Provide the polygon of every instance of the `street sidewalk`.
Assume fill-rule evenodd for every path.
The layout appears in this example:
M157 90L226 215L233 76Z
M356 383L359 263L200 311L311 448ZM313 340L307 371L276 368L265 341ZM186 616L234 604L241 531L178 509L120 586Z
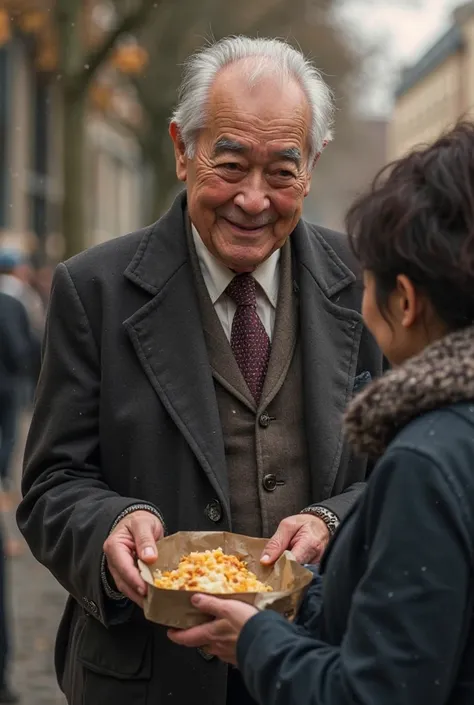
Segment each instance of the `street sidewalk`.
M66 599L66 593L45 568L36 562L23 540L15 524L13 509L2 514L7 539L14 539L20 541L21 554L7 560L8 591L12 610L10 617L12 640L11 686L21 697L21 705L65 705L65 701L56 683L53 661L53 653L56 631ZM23 450L29 422L29 416L25 414L22 419L20 437L13 464L16 486L19 488Z

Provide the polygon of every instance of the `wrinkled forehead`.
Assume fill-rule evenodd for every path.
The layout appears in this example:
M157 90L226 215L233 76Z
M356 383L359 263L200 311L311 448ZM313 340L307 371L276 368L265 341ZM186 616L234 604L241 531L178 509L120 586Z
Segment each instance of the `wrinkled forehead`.
M285 152L291 159L304 158L308 151L311 122L311 111L304 91L294 79L279 76L273 73L264 74L255 81L247 81L247 74L236 65L223 70L216 79L211 89L207 106L206 129L213 150L232 145L235 151L239 151L239 145L248 151L267 152Z

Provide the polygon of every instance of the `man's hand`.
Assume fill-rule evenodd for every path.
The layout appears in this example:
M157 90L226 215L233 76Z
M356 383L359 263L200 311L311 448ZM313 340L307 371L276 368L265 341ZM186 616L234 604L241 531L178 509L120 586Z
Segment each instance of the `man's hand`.
M311 514L298 514L284 519L271 539L267 543L262 555L261 562L265 565L271 565L282 555L285 550L291 550L298 562L303 563L315 563L319 562L330 538L329 530L323 520Z
M157 557L156 542L164 537L164 529L162 524L156 516L150 512L141 509L131 513L120 521L108 537L103 548L107 561L107 566L118 590L142 608L146 592L148 587L141 577L136 564L137 557L146 563L153 563Z
M216 619L205 624L185 630L168 630L168 636L175 644L194 648L198 647L228 663L236 665L236 646L240 633L246 622L258 612L255 607L235 600L225 600L207 595L196 595L192 597L192 604L205 614L211 615Z

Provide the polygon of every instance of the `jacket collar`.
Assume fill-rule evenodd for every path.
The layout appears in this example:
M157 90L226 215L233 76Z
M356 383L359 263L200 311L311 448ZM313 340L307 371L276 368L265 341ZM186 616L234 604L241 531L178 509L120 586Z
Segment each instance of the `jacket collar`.
M356 451L376 457L381 455L400 430L416 417L444 406L474 400L474 325L452 333L437 341L401 366L390 371L367 387L353 401L349 407L345 416L345 425L347 438Z
M168 212L153 225L148 228L133 258L125 272L126 277L153 295L158 293L172 276L189 258L185 235L186 229L187 207L186 191L182 191L176 198ZM328 298L332 298L343 289L355 282L355 275L342 261L325 240L316 228L312 228L301 218L291 235L291 241L298 263L308 270L322 292Z
M316 227L310 225L301 218L291 236L291 240L298 263L309 272L321 291L329 300L345 288L355 283L356 277L354 273L339 257Z
M182 191L176 198L168 211L155 223L147 229L132 260L125 271L125 276L130 280L151 294L155 295L163 289L168 281L188 259L187 245L185 236L186 200L186 192Z

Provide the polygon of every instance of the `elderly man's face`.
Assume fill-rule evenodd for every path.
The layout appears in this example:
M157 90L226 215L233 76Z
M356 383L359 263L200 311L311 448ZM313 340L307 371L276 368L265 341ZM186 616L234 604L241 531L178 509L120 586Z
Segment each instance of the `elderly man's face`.
M176 125L172 124L170 130L175 146L178 178L187 183L189 214L207 248L226 266L237 272L251 271L284 244L300 217L304 198L309 193L312 165L308 164L310 110L303 92L295 81L282 82L271 76L261 80L252 90L242 78L241 67L237 64L222 70L211 89L207 127L200 133L194 158L187 159Z

